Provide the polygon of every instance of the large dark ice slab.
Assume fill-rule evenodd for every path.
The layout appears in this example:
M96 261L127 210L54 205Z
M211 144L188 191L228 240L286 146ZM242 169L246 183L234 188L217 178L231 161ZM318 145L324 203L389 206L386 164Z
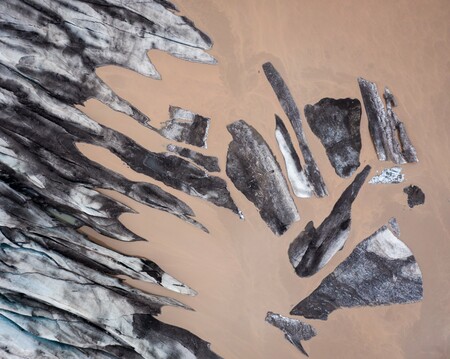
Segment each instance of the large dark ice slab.
M361 111L361 102L357 99L337 99L325 98L313 105L306 105L304 110L306 119L314 134L318 137L325 148L328 157L336 173L341 177L350 177L360 165L361 137L360 133Z
M210 172L220 172L219 162L217 157L204 155L201 153L185 148L177 146L171 144L167 146L167 150L170 152L178 154L178 155L191 160L197 165L201 167Z
M271 150L261 135L243 120L239 120L227 126L228 130L232 134L233 139L228 148L227 156L226 173L238 190L242 192L258 209L261 217L276 235L281 235L288 229L291 224L300 218L286 182L279 165Z
M409 186L404 188L403 191L407 196L407 202L409 207L412 208L415 206L420 205L425 203L425 196L424 192L417 186L415 185L411 185Z
M281 330L285 334L285 338L305 355L309 356L303 347L301 343L302 339L306 341L312 338L317 335L316 329L310 325L301 321L294 319L288 318L272 312L268 312L265 321Z
M288 131L281 118L275 115L276 121L276 126L275 133L277 141L285 162L288 178L294 193L297 197L304 198L310 198L314 193L312 186L307 177L304 169L302 168L300 160L295 149Z
M178 142L182 142L199 147L207 148L207 139L210 123L210 119L181 108L173 106L170 106L169 111L170 119L162 124L164 125L158 131L161 135L167 138Z
M297 106L285 82L279 73L271 63L267 62L262 66L265 74L275 93L279 101L295 132L305 164L305 173L308 181L313 187L315 195L322 198L328 194L325 183L309 148L303 128L301 117Z
M292 309L291 314L303 316L307 318L327 320L329 314L340 308L348 308L366 306L374 306L417 302L423 299L422 273L410 249L396 236L397 229L390 230L387 226L383 226L368 238L359 243L347 259L343 262L329 275L323 280L316 290Z
M298 275L302 277L307 277L316 273L327 264L330 259L345 245L349 235L351 224L351 207L353 202L356 198L370 171L370 166L366 166L355 178L353 182L348 186L334 206L329 216L316 228L311 220L305 228L294 240L289 247L288 253L290 261Z
M416 151L407 134L404 124L400 121L393 108L397 106L396 100L388 88L385 89L384 96L386 104L386 109L378 93L376 84L362 78L358 78L358 82L365 107L369 124L369 131L379 160L384 161L388 160L398 164L418 162Z

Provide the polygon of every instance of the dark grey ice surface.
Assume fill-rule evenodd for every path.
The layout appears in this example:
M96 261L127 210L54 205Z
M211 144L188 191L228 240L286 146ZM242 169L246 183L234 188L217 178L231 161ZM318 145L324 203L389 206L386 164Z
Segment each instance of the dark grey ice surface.
M353 202L356 198L370 171L370 166L367 165L355 178L353 182L348 186L334 206L329 216L316 229L312 221L307 224L305 228L294 240L289 247L288 253L290 261L299 277L307 277L316 273L327 264L330 259L344 246L348 238L351 226L351 207Z
M313 105L306 105L304 110L307 121L313 132L320 140L326 150L327 155L336 173L341 177L348 177L352 175L360 165L361 137L360 133L361 111L361 102L357 99L339 99L325 98Z
M169 111L170 119L163 123L163 126L158 131L161 135L167 138L178 142L182 142L199 147L207 148L207 139L210 123L210 119L181 108L173 106L170 106Z

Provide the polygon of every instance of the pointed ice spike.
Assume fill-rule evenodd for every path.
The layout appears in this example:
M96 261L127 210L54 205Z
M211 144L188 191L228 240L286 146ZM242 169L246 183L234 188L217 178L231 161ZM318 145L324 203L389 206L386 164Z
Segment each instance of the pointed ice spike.
M366 166L355 178L353 182L348 186L334 206L329 216L322 223L316 230L312 221L307 224L304 231L300 233L297 237L291 244L288 251L289 258L297 274L302 277L307 277L316 273L327 264L330 259L343 247L348 238L351 225L351 207L353 202L356 198L370 171L370 166Z
M270 324L278 328L285 334L285 338L305 355L309 356L303 347L301 343L302 339L306 341L312 338L317 335L316 329L310 325L299 320L289 318L272 312L268 312L265 320Z

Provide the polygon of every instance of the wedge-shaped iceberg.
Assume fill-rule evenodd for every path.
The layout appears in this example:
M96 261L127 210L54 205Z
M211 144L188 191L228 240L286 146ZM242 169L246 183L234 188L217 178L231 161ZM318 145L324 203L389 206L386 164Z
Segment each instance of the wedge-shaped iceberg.
M329 275L322 281L319 287L292 309L291 314L303 316L307 318L327 320L329 314L337 309L366 306L373 306L408 303L416 302L422 300L423 294L422 276L419 266L410 250L396 235L397 229L390 230L387 226L383 226L372 235L357 245L348 258L343 262Z

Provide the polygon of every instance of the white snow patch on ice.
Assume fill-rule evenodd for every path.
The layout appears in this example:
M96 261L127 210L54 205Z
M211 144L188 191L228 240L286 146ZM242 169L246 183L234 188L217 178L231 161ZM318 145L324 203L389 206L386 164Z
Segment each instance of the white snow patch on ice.
M374 253L380 256L391 260L398 259L405 259L412 255L412 253L408 247L400 240L387 228L376 234L368 240L367 251Z
M280 150L284 158L287 170L288 177L295 195L300 198L308 198L313 196L313 190L303 171L299 172L293 159L288 145L281 131L277 130L276 129L275 133L277 141L279 145Z

